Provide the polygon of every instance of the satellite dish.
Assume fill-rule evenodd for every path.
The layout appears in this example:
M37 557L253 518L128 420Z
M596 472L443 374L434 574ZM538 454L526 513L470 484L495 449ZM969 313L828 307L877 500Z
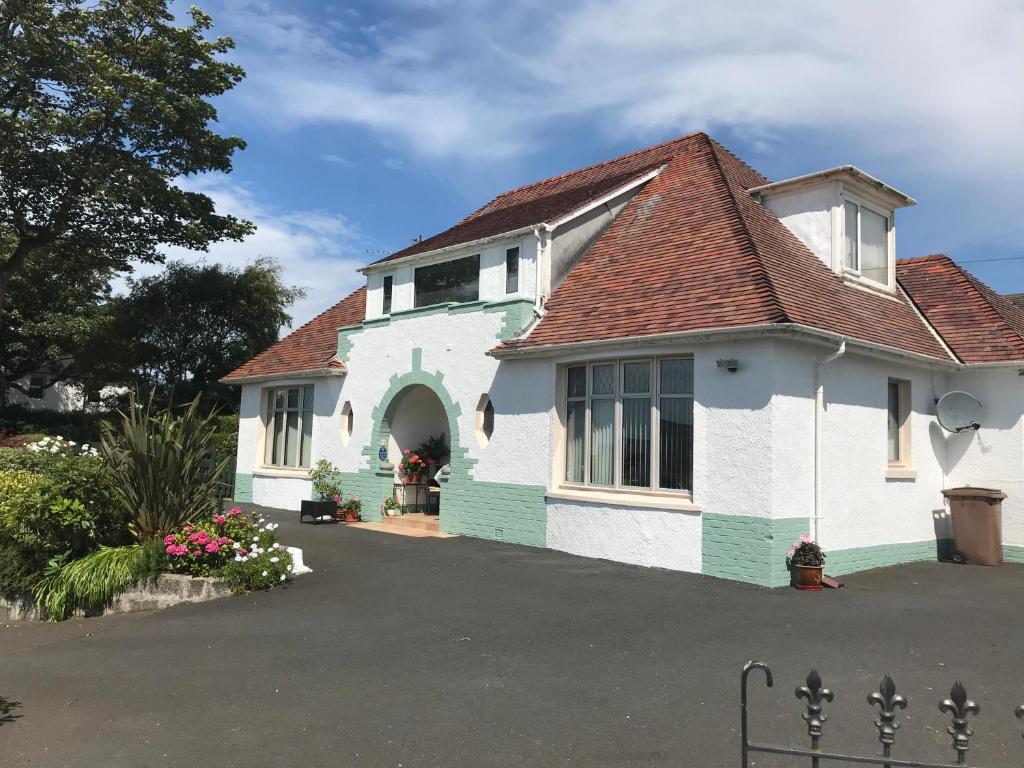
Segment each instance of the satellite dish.
M961 391L953 391L941 396L936 405L936 415L941 426L948 431L958 433L968 430L979 430L983 411L983 407L979 400L969 393Z

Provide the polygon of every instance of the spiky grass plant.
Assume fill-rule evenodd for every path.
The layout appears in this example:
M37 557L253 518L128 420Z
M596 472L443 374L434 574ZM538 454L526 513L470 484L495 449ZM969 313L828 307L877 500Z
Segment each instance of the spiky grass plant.
M133 532L139 541L160 537L177 529L186 522L213 511L217 505L224 471L230 461L230 457L217 461L210 461L216 427L216 414L201 415L198 397L179 413L155 408L151 397L143 404L133 399L127 411L114 423L103 426L101 449L114 478L114 499L129 515Z
M104 548L49 571L35 587L36 604L42 616L50 621L62 621L77 611L89 612L107 605L121 591L132 584L157 574L165 563L158 541L154 540L143 544Z

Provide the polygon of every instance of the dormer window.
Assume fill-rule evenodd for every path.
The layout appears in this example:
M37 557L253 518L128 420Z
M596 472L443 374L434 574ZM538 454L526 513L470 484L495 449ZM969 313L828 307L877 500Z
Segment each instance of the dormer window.
M383 290L382 313L386 315L390 314L392 309L393 283L393 276L388 275L383 278Z
M414 281L415 291L414 307L422 307L451 302L476 302L479 297L480 255L472 256L422 267L416 268Z
M848 199L844 201L845 221L845 253L844 265L847 270L861 277L883 285L889 285L889 254L888 243L889 217L867 205Z

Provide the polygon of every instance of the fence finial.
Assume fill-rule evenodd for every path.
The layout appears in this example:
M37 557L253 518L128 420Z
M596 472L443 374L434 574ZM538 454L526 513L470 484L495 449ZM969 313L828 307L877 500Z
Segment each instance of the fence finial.
M901 725L895 721L898 709L906 708L907 704L906 698L895 693L895 683L888 674L882 678L878 691L870 693L867 698L868 703L879 707L878 717L874 721L879 731L879 740L884 745L890 745L894 743L895 732Z
M797 688L795 694L797 698L803 698L807 700L806 712L801 715L808 725L808 732L816 746L817 739L821 736L823 723L827 720L827 716L823 709L824 702L831 702L834 694L828 689L823 687L821 678L816 669L812 669L806 679L806 684Z
M953 748L958 752L958 763L965 764L970 737L973 733L973 728L969 725L968 718L970 714L979 715L980 707L973 701L969 700L965 689L960 681L956 681L951 689L950 696L939 703L940 711L950 714L953 722L947 727L947 731L953 738Z

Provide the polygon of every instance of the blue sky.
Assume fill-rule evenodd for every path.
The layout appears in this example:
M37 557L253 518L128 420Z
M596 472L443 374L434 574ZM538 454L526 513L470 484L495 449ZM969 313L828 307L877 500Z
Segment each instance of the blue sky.
M678 0L610 0L556 3L522 0L328 2L324 0L197 0L213 16L216 32L235 38L233 59L247 68L247 80L218 102L223 130L248 140L231 175L188 179L183 183L211 194L223 209L254 219L260 230L245 242L218 244L206 256L174 252L172 258L204 258L237 265L268 255L283 264L286 280L310 291L293 309L298 325L361 284L356 267L407 244L412 236L440 231L502 190L699 129L706 130L769 178L779 179L850 162L920 200L897 215L899 257L945 251L1000 292L1024 291L1024 221L1018 189L1024 176L1024 2L1017 0L835 4L817 2L713 3Z

